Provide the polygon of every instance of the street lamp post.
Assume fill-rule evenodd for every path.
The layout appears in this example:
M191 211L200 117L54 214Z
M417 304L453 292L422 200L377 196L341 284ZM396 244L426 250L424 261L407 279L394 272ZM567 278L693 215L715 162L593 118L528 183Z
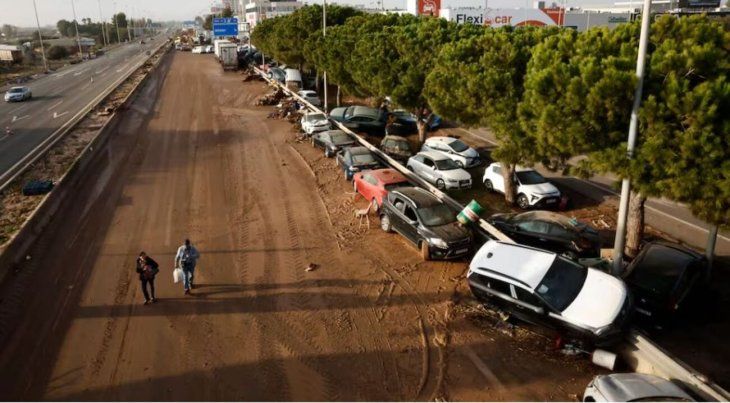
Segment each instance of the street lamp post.
M651 0L644 0L638 54L637 59L636 72L637 82L635 92L635 97L632 109L628 138L627 153L629 159L633 158L638 127L638 114L642 98L646 56L648 46L651 14ZM613 274L619 274L622 270L623 257L625 244L626 229L630 192L630 178L622 178L621 195L613 254Z
M115 10L114 19L116 30L117 35L118 43L121 43L119 27L118 22L118 11L117 4L118 3L114 2L114 8Z
M100 16L100 20L102 24L102 36L104 43L105 46L108 46L109 41L108 41L106 33L106 27L102 12L101 4L101 0L98 0L98 7Z
M74 0L71 0L72 9L74 18L74 22L76 33L77 42L79 51L79 56L82 60L83 58L83 53L81 45L79 32L78 28L77 17L75 11L75 9Z
M36 18L39 37L42 53L42 57L44 65L44 70L48 72L48 66L45 54L44 44L43 43L39 20L37 10L36 2L37 1L33 0L34 9Z
M328 111L328 92L327 77L327 73L325 70L323 75L324 87L324 112L327 113ZM326 4L327 6L326 0L323 0L323 36L326 37Z

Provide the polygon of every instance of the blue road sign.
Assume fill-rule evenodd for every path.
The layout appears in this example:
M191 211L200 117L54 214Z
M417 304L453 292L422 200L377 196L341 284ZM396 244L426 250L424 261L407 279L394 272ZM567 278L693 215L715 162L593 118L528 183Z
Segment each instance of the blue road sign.
M213 36L238 36L238 18L213 18Z

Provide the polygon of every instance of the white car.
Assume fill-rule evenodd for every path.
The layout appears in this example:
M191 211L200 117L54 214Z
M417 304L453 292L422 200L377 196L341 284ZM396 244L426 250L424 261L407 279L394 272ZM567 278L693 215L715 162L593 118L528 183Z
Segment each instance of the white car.
M20 86L22 87L12 87L5 93L4 98L5 102L19 102L32 99L32 93L29 87Z
M532 207L544 207L557 206L561 198L561 192L534 169L525 167L517 166L515 170L515 179L517 198L517 203L521 209L526 209ZM504 180L502 174L500 163L493 163L484 170L483 182L488 191L496 191L501 193L505 192Z
M315 91L309 90L302 90L298 92L298 95L303 98L311 104L315 106L321 106L322 103L318 95Z
M584 267L558 254L527 246L490 240L475 254L466 277L471 290L477 299L487 301L524 321L555 329L565 336L597 345L608 345L619 341L629 322L632 306L628 288L622 280L597 269Z
M302 130L309 136L315 133L332 129L331 123L329 121L327 117L324 113L313 112L303 115L301 120L301 124Z
M476 150L470 147L460 140L452 137L437 136L428 138L422 146L422 151L439 151L444 153L457 163L461 168L469 168L479 166L482 162L478 153Z
M207 45L204 49L204 53L214 53L214 47L211 45Z
M200 54L204 53L205 48L202 46L196 46L192 49L192 53L195 54Z
M629 402L648 401L661 402L665 401L680 402L690 402L695 401L676 384L666 379L652 375L636 373L612 373L614 374L598 375L592 380L585 390L583 398L583 402Z
M471 176L468 172L461 168L451 159L447 155L437 151L422 151L408 159L407 166L409 169L428 182L433 183L439 190L450 189L469 189L472 185L472 180Z

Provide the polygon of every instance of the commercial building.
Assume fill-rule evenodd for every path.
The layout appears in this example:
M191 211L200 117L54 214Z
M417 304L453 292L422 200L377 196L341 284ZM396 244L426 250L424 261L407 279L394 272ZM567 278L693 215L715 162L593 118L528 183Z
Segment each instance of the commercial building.
M298 9L304 6L304 3L300 1L293 1L287 0L283 1L273 0L239 0L239 31L244 33L254 29L255 26L264 19L291 14Z
M0 44L0 62L5 62L16 63L22 61L23 57L23 51L20 46L16 46L6 45Z

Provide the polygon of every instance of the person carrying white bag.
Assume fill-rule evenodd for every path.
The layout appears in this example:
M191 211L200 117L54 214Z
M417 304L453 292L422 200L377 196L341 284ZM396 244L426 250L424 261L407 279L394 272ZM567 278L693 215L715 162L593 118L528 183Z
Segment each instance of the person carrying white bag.
M184 244L179 247L175 259L175 269L182 269L182 275L185 294L190 294L194 286L193 281L195 268L199 254L196 248L191 243L189 239L185 239Z

